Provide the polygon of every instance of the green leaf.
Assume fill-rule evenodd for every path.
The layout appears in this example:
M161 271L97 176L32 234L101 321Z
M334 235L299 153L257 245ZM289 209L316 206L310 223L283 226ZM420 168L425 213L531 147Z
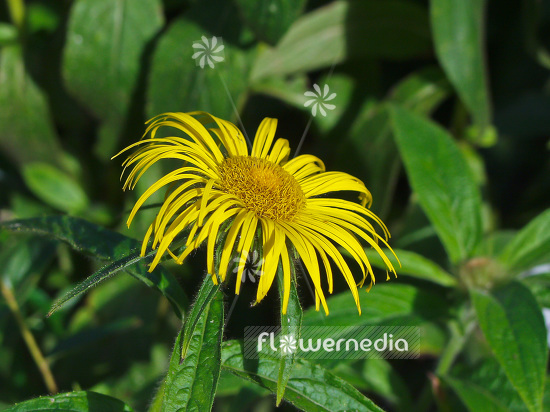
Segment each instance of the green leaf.
M392 204L392 200L399 176L401 165L396 145L392 135L392 126L387 104L383 102L378 104L368 100L357 116L348 134L351 145L350 149L345 151L346 163L351 151L357 153L358 163L363 169L368 182L368 187L374 199L373 210L382 217L387 214ZM443 74L439 68L429 67L417 71L400 81L391 91L387 99L391 102L397 102L415 112L426 115L430 113L449 95L450 87ZM341 106L348 106L344 101Z
M401 268L391 252L387 249L383 249L386 255L397 269L398 275L406 275L433 282L443 286L453 287L457 285L457 279L432 261L416 253L400 249L393 249L401 263ZM385 270L386 266L379 254L373 249L364 250L372 265Z
M540 263L550 262L550 209L547 209L528 224L509 242L499 258L504 265L515 271L519 271L528 269Z
M297 341L300 336L300 331L302 322L303 314L302 308L299 299L298 293L294 282L295 276L294 264L291 263L292 270L288 305L286 314L281 314L281 334L286 336L293 335ZM291 352L290 354L282 356L279 362L279 367L277 383L276 404L278 406L283 398L285 390L292 372L292 369L296 359L295 352ZM284 291L284 279L282 265L279 265L277 269L277 276L279 293L282 305Z
M508 377L531 411L541 411L544 388L548 350L546 338L546 328L540 309L532 295L526 287L517 282L513 282L490 293L472 290L472 298L481 328L492 350Z
M366 383L368 392L374 392L378 395L382 396L396 406L398 410L412 410L412 402L409 390L407 385L398 372L386 359L366 359L363 364L362 374L362 378Z
M162 405L162 411L207 411L211 410L221 369L221 348L224 326L223 295L218 284L214 285L210 276L206 276L189 316L176 341L165 382Z
M395 135L407 172L410 183L417 195L420 204L436 230L452 262L456 263L471 257L473 252L482 240L481 196L473 176L460 150L446 131L428 120L411 113L397 106L392 106L391 111Z
M207 311L210 306L211 301L218 296L218 292L220 288L220 284L215 285L210 276L206 276L197 295L196 299L188 314L185 326L184 337L182 342L181 359L185 359L192 338L203 316L203 312Z
M292 370L286 389L284 399L301 409L309 412L347 410L374 411L383 411L348 383L322 367L303 359L297 359ZM279 361L261 358L257 360L243 358L243 343L238 341L224 342L222 354L222 367L238 376L256 382L276 394L277 388Z
M521 279L521 282L527 286L536 299L540 307L546 308L550 308L550 267L547 268L547 273L542 273L534 275L531 275Z
M302 12L306 2L305 0L269 0L265 1L247 0L235 0L240 12L246 24L252 29L259 39L263 40L271 44L275 44Z
M4 283L14 291L21 306L36 287L37 283L44 271L50 264L55 255L55 243L46 240L34 238L27 236L10 236L9 240L0 242L0 266L2 269L0 276L0 281Z
M162 26L163 21L161 0L141 0L138 7L133 1L123 0L76 0L72 6L67 32L63 60L63 76L68 89L79 101L93 112L103 122L95 152L103 158L110 158L115 152L120 134L130 106L142 65L143 53L148 43Z
M258 58L251 74L253 82L272 75L284 75L317 69L357 58L382 58L400 60L424 54L430 49L430 36L427 12L422 7L410 2L399 0L374 1L370 0L354 0L350 1L336 1L303 16L295 22L274 49L268 50Z
M25 164L22 171L25 182L29 188L36 196L47 204L57 209L70 213L77 213L81 212L89 206L89 201L84 191L72 177L53 166L49 164L40 162L34 162Z
M484 60L483 41L485 0L465 0L461 1L447 0L431 0L430 14L436 53L441 64L449 79L456 89L458 94L470 112L479 130L478 141L487 130L491 122L491 111Z
M443 72L438 67L428 66L414 72L402 80L391 90L389 98L393 102L397 103L410 110L417 113L427 115L429 114L450 95L450 86Z
M144 264L132 264L144 260L139 256L140 242L115 232L108 230L84 220L68 216L54 216L50 217L11 221L0 224L0 230L4 230L18 233L29 233L54 239L69 244L73 249L101 260L113 261L115 262L100 270L77 286L80 294L96 283L90 283L91 279L101 281L121 270L126 270L129 274L145 283L147 286L156 288L169 300L178 316L182 317L187 305L187 298L185 293L171 273L159 266L150 274ZM77 295L69 295L69 299Z
M484 388L467 381L448 377L443 377L444 381L451 387L471 412L484 411L506 412L510 410L500 400Z
M0 23L0 46L5 45L16 42L18 37L18 32L16 27L10 24L4 23Z
M414 315L427 320L446 315L448 311L448 303L443 296L427 288L422 289L412 286L391 281L391 282L381 284L377 283L368 293L363 293L360 300L362 314L359 316L351 293L346 291L326 299L331 314L327 317L311 308L304 313L303 326L316 326L320 324L327 326L345 326L376 325L394 318Z
M467 386L463 391L474 390L479 390L485 393L489 393L493 398L497 399L500 404L504 404L509 411L526 411L526 406L520 396L506 375L503 369L496 359L492 356L482 356L474 366L465 362L455 363L452 369L451 377L457 380L462 384ZM447 379L444 375L442 378Z
M0 48L0 108L0 131L0 147L4 152L7 158L19 164L31 161L41 161L59 165L63 162L61 149L52 122L46 98L42 92L27 73L23 59L21 48L16 45Z
M66 393L41 397L19 403L4 411L9 412L46 411L82 412L95 411L124 412L132 412L133 409L120 400L109 396L94 392L88 391L77 391Z
M232 119L235 115L232 103L226 92L225 86L237 106L239 106L247 86L248 60L246 53L229 43L224 41L224 50L219 53L219 57L224 57L224 61L216 62L214 70L207 65L203 69L191 57L197 51L192 47L195 42L202 42L202 36L206 36L209 42L212 36L205 32L198 24L186 19L181 18L173 22L166 32L160 38L153 57L149 79L147 101L147 113L151 117L164 112L203 110L214 114L218 117L225 119Z

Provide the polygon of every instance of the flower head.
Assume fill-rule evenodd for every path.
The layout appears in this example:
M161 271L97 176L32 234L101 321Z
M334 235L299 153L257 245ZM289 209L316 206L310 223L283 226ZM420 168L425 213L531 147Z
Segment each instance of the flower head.
M258 250L262 257L256 300L261 302L270 288L280 265L283 275L283 314L287 311L294 254L301 258L314 286L317 311L321 304L328 315L328 310L322 286L320 262L325 269L329 294L333 289L333 264L340 270L350 288L360 313L358 290L369 276L374 283L374 275L360 239L380 253L390 272L395 270L378 243L385 244L389 234L383 222L365 206L371 203L371 194L359 179L343 172L326 172L322 161L313 155L301 155L289 160L290 146L285 138L274 141L277 119L266 118L261 122L250 153L242 133L235 125L204 112L165 113L150 120L143 139L123 150L136 149L125 161L123 174L130 168L124 187L133 189L139 179L150 166L163 159L178 159L182 166L159 179L137 201L127 220L128 227L138 211L152 194L168 185L165 200L143 239L142 256L150 243L157 251L149 270L153 270L167 252L178 263L182 263L188 255L206 241L208 271L214 282L225 280L232 257L245 262L250 251ZM362 274L358 284L338 247L345 249L357 263ZM358 192L360 203L326 196L329 192ZM155 137L160 127L173 128L187 137ZM239 294L244 266L239 265L234 292ZM381 228L383 237L376 232L373 223Z

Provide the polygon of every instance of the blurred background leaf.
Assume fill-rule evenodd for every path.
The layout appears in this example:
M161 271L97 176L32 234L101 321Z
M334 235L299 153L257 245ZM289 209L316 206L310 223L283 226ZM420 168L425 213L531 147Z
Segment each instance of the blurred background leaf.
M141 0L138 6L126 0L77 0L73 6L68 24L67 39L64 51L63 74L67 87L83 105L102 121L94 151L104 160L108 160L116 149L135 95L137 84L143 64L146 47L160 29L163 22L161 3L157 0Z

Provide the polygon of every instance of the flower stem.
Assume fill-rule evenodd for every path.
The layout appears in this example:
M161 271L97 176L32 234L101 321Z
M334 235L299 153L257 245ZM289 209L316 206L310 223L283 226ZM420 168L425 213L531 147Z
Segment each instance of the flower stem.
M16 320L23 338L42 376L48 391L53 394L58 392L58 388L53 375L46 360L42 354L40 349L32 333L26 324L16 299L10 286L3 282L1 284L1 291L6 301L9 308L13 314Z
M23 0L7 0L8 7L12 22L21 30L23 26L25 15L25 6Z

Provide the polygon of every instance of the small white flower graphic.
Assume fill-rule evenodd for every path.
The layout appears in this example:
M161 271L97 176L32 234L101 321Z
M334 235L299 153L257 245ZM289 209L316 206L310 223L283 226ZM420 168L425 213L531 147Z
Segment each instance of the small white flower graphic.
M196 51L192 56L192 57L201 68L204 68L206 63L212 68L214 68L215 63L223 61L224 59L223 53L224 47L221 37L217 37L213 36L210 40L204 36L202 36L202 41L195 41L192 46ZM221 56L215 54L218 54L221 53Z
M296 351L297 347L297 341L295 337L291 334L289 335L285 335L281 336L280 341L280 347L284 355L285 354L291 354Z
M322 115L326 117L327 113L326 113L325 109L332 110L337 106L327 103L325 103L335 98L337 94L332 92L329 96L329 86L326 84L324 85L323 92L318 84L314 84L313 86L316 92L308 91L303 94L307 97L313 97L304 103L305 108L311 106L312 104L311 111L314 118L317 114L318 109Z
M263 264L263 259L260 259L258 253L255 249L252 254L249 253L246 258L234 257L233 262L238 265L236 266L232 273L238 273L242 266L244 268L242 273L241 282L244 283L247 277L252 283L256 283L256 278L258 278L264 273L260 270Z

